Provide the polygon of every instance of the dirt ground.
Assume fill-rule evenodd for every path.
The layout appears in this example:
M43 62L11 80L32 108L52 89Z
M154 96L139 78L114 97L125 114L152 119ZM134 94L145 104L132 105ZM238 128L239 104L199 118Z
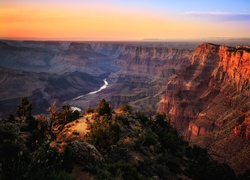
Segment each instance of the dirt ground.
M59 151L59 152L63 152L64 148L68 141L77 140L83 141L86 133L89 132L89 124L94 121L93 120L92 118L93 114L88 114L76 120L65 125L63 130L58 134L56 140L52 142L51 142L50 146L53 147L57 148Z

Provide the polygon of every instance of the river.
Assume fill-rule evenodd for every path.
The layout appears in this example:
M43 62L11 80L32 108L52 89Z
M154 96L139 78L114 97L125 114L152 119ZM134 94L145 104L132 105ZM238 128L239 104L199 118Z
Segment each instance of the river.
M101 91L106 88L107 88L108 84L109 83L105 80L107 79L102 80L104 81L104 85L99 88L98 90L88 93L89 94L95 94Z
M109 84L108 83L106 79L103 80L104 84L104 85L99 88L98 90L90 92L87 94L81 95L73 99L73 101L80 99L86 95L92 95L97 93L108 87ZM76 110L81 111L81 109L77 107L71 107L71 108L74 112Z

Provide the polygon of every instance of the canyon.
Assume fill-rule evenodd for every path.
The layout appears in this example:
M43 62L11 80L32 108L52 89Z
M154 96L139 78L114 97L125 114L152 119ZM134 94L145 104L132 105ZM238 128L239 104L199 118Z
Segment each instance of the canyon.
M250 109L249 98L249 69L250 51L249 46L245 46L229 47L206 43L203 43L196 48L192 55L190 64L183 70L171 78L167 86L168 92L163 96L157 110L165 112L171 117L171 121L175 127L179 129L190 142L201 146L207 148L214 158L218 160L229 164L239 173L250 168L246 159L250 158L249 136L250 129L249 116Z
M238 174L243 173L250 169L250 165L247 161L250 157L250 148L249 144L250 132L250 47L245 44L233 42L227 46L209 43L189 42L176 43L152 42L50 42L28 41L0 41L0 115L5 118L10 112L14 113L21 97L27 96L34 106L33 112L37 114L44 113L51 103L57 101L59 106L66 103L72 106L81 108L82 112L89 107L96 107L100 99L106 99L114 108L127 103L132 106L134 111L141 111L147 114L151 112L162 112L166 113L172 125L178 129L181 135L193 145L195 144L206 148L213 158L230 165ZM100 91L104 78L108 85Z

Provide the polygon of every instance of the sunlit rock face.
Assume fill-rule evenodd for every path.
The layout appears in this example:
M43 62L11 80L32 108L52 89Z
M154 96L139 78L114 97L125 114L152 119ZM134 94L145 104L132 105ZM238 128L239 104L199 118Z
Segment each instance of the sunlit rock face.
M172 123L180 130L186 130L190 121L195 119L198 115L201 110L202 101L200 101L208 95L206 94L211 94L210 90L208 90L209 83L212 76L219 63L219 57L217 53L220 46L204 43L203 43L194 51L192 55L190 64L184 68L178 71L175 75L170 78L167 84L167 92L162 98L159 105L158 111L168 112L166 113L170 115ZM217 92L212 92L213 94Z
M250 157L249 136L250 122L249 124L250 112L249 82L250 74L250 49L248 46L232 48L234 47L221 46L207 43L203 43L196 48L192 55L191 62L185 69L171 77L167 84L166 92L161 99L158 107L158 111L162 111L170 115L171 122L191 142L208 148L210 152L217 159L229 163L238 173L243 172L250 168L244 159ZM240 148L235 148L236 143Z

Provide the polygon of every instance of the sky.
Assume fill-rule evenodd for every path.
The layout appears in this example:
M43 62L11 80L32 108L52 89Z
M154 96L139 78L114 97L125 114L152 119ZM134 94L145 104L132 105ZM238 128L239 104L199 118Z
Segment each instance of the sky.
M98 40L111 41L133 41L147 39L156 39L160 40L175 39L180 39L220 37L237 37L250 38L250 0L152 0L56 0L0 0L0 38L3 39L64 40L79 40L94 41Z

